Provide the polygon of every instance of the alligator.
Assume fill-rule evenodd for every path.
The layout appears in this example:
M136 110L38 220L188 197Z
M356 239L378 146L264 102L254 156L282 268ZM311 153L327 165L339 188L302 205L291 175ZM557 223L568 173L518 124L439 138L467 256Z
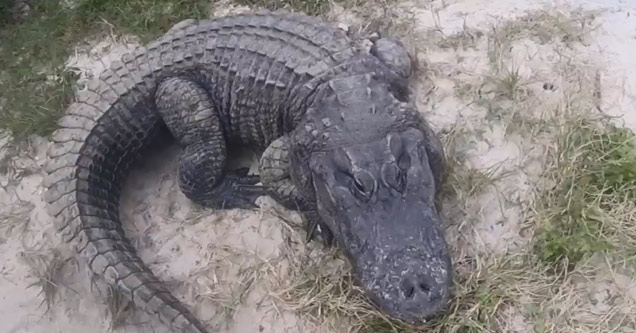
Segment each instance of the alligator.
M327 245L338 244L351 262L354 274L373 304L391 317L416 324L441 311L449 297L452 266L443 233L441 219L433 203L446 166L442 145L412 100L408 79L413 71L410 55L398 38L376 37L368 49L356 47L347 33L313 16L276 11L244 14L183 21L146 46L139 46L121 57L96 78L89 80L58 122L47 155L45 183L47 210L61 236L85 261L90 271L175 332L207 332L206 326L169 290L143 262L122 228L119 212L120 193L131 168L162 137L174 138L181 148L177 169L179 188L195 204L214 209L253 209L259 196L268 195L304 216L308 240L320 238ZM249 174L245 168L230 170L226 163L227 151L248 145L262 150L258 175Z

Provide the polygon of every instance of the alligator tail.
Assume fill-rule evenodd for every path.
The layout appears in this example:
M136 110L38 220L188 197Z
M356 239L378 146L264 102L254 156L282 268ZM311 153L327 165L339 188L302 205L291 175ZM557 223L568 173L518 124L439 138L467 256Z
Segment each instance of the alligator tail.
M49 213L54 219L56 228L67 242L72 242L74 248L87 262L91 271L119 290L132 302L160 320L176 332L206 332L204 326L162 283L141 260L123 231L119 214L119 200L123 183L132 165L144 150L157 136L165 125L155 110L154 94L161 79L196 67L201 62L210 37L223 28L221 22L206 21L173 31L145 47L139 47L114 63L96 79L90 81L59 122L59 128L54 132L46 166L45 195Z

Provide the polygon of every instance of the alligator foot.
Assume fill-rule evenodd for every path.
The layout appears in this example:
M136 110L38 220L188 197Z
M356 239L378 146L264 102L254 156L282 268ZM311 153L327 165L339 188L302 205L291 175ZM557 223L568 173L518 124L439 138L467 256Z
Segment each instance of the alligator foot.
M304 214L305 225L307 232L306 242L315 240L319 237L325 246L331 246L333 243L333 235L331 231L317 214L315 209L300 194L289 173L289 137L283 136L271 143L263 153L260 162L259 168L260 178L267 194L287 209L299 211Z
M237 170L227 171L222 179L214 188L213 194L208 195L204 198L197 200L199 204L210 208L219 209L231 209L235 208L246 209L250 209L257 208L256 200L265 193L262 186L256 185L260 180L259 176L250 175L246 175L241 169Z
M247 169L241 169L232 171L225 170L226 160L226 144L218 114L215 110L212 102L205 90L196 83L186 78L171 78L162 82L158 87L155 98L158 111L172 134L184 149L179 159L179 167L178 172L180 189L188 198L198 204L215 209L227 209L240 208L247 209L256 208L256 199L264 193L262 187L256 185L260 180L258 176L247 175Z

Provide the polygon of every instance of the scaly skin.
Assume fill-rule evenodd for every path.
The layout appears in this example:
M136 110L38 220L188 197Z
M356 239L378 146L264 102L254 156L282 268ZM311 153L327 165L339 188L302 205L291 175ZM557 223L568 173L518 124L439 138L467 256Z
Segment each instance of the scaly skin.
M303 211L309 219L309 229L319 225L324 239L336 239L349 252L365 288L380 307L401 318L424 317L437 310L446 299L450 262L430 205L444 166L442 150L422 120L412 117L414 109L408 102L405 75L411 72L401 57L381 45L373 55L357 52L343 33L327 26L317 19L301 15L260 13L180 23L154 42L125 55L95 80L88 83L87 88L61 119L48 154L45 200L58 230L86 261L91 271L119 290L137 306L154 315L176 332L206 332L205 326L168 290L140 259L123 231L118 210L122 186L131 166L160 134L170 132L183 148L179 161L179 184L185 195L198 204L222 209L254 207L256 198L267 192L287 205ZM402 301L394 284L378 284L364 266L379 268L378 263L368 262L370 253L361 253L350 246L357 244L343 228L351 224L351 215L343 216L325 196L332 190L316 191L311 178L324 175L307 164L321 160L330 164L335 152L352 144L378 142L387 146L388 137L400 137L408 129L424 132L423 146L432 162L416 173L429 182L416 187L408 202L422 205L425 215L402 211L403 199L386 197L388 208L404 213L411 227L419 228L430 242L420 246L407 235L407 243L422 251L427 261L409 254L403 258L415 260L407 271L413 274L421 272L440 281L427 284L439 296ZM247 175L244 170L225 170L226 150L238 145L254 145L266 149L261 165L264 188L255 185L260 178ZM352 164L389 156L376 146ZM368 126L353 140L342 128ZM372 239L370 248L395 244L395 239ZM353 107L346 118L339 103L350 103ZM387 278L399 272L397 267L387 268ZM368 211L386 214L381 208L376 208ZM337 124L326 131L326 122ZM413 216L424 219L423 223L414 221ZM322 130L314 130L319 123L323 124ZM348 198L350 207L357 206Z

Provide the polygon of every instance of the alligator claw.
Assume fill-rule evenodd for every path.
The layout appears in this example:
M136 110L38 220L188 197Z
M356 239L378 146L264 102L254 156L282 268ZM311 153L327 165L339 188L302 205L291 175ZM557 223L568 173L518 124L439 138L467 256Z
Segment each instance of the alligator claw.
M309 219L307 222L307 230L306 241L307 243L312 241L315 237L318 224L317 219L313 218L315 219Z
M256 175L248 175L249 169L247 168L243 168L234 170L227 171L224 178L236 184L247 185L254 185L260 182L260 176Z
M334 237L332 231L328 228L323 225L325 224L321 225L320 235L322 239L323 243L326 247L330 247L333 245Z
M236 169L231 172L232 173L240 177L247 177L249 172L249 168L246 167L242 168ZM258 177L257 175L256 177Z
M258 208L256 201L260 196L264 195L264 190L261 186L253 185L240 184L234 183L232 186L233 190L229 193L225 193L225 207L232 208L236 208L249 209Z
M214 194L208 199L203 201L202 204L210 208L223 209L251 209L258 208L256 201L259 197L265 194L264 188L260 185L256 185L260 180L259 176L253 175L244 175L242 170L228 171L222 180Z
M233 198L228 198L224 200L221 204L221 209L253 209L258 208L258 205L256 205L255 200L251 200L250 198L236 197L231 197Z
M307 243L312 241L319 237L323 244L327 247L332 246L334 237L331 231L325 224L321 222L320 218L314 213L307 213L307 232L306 241Z

